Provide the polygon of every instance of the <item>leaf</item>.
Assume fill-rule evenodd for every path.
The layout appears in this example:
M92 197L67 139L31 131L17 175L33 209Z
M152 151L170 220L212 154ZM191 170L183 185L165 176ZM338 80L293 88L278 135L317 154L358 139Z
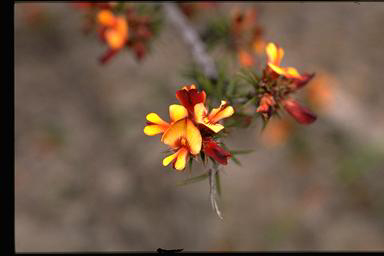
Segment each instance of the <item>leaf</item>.
M228 150L232 153L231 154L235 155L242 154L246 154L251 153L255 151L254 149L247 149L243 150L232 150L234 151Z
M258 85L260 80L259 78L255 73L248 69L243 68L235 75L243 79L249 83L250 84L254 86L254 87Z
M262 119L261 117L263 123L260 133L262 133L265 129L270 119L271 118L265 118L262 116L261 115Z
M223 219L221 212L219 209L216 198L216 194L217 190L216 185L216 179L213 178L212 175L213 172L217 173L217 170L214 170L214 172L211 168L208 172L209 176L210 192L210 199L212 207L213 208L220 219Z
M220 178L219 171L216 171L215 176L216 181L214 182L216 182L216 186L217 190L219 196L221 197L221 187Z
M253 97L241 106L240 109L241 110L245 109L247 106L253 103L255 103L258 97L256 96Z
M232 155L231 159L239 166L242 166L241 162L234 156Z
M232 78L232 80L230 80L227 86L227 88L225 94L228 97L232 97L230 96L234 95L235 91L235 82Z
M206 76L199 72L197 72L196 77L196 79L199 85L201 85L208 95L213 94L213 90L214 90L213 86L211 82Z
M201 181L209 177L209 173L207 173L209 172L205 173L201 175L193 177L177 183L177 186L181 186L194 183Z

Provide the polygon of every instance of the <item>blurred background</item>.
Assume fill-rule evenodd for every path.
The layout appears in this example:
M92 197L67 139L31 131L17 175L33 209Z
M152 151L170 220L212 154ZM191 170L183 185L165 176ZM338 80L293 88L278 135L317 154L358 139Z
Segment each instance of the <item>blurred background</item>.
M286 50L284 62L302 71L315 72L318 76L299 94L318 115L318 120L310 126L299 126L286 114L281 122L272 122L270 128L260 136L260 127L256 126L234 132L225 141L231 149L256 149L253 153L239 156L242 167L231 161L222 171L222 192L220 206L225 220L219 219L210 206L208 181L182 186L175 185L180 181L204 172L196 166L190 174L177 172L161 164L165 147L157 138L144 135L145 115L153 111L164 117L168 115L168 106L177 102L174 91L189 81L181 73L191 62L191 53L181 38L179 31L166 22L150 53L140 64L128 50L117 55L105 66L100 65L97 59L106 49L94 34L85 36L81 30L84 22L82 13L66 3L16 3L15 9L15 227L17 252L38 251L154 251L159 247L167 249L183 248L187 251L327 250L384 250L384 101L383 86L384 5L380 3L351 3L247 3L247 7L256 5L266 40L277 42ZM217 8L230 9L242 3L220 3Z

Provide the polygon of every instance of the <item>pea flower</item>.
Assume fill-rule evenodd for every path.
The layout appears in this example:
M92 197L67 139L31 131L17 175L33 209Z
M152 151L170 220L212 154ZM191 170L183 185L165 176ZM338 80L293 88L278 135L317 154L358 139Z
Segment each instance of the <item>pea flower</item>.
M177 152L169 156L164 159L163 163L164 167L172 162L175 169L180 170L184 169L189 153L195 155L200 152L202 140L199 130L195 127L191 120L188 119L188 113L186 108L180 105L174 104L169 106L169 111L171 122L169 123L160 118L156 113L150 113L145 117L149 121L144 129L144 133L149 136L152 136L163 133L161 141L168 145L173 149Z
M292 67L281 67L280 64L284 56L284 50L277 45L273 43L268 43L266 47L267 59L268 59L267 64L269 68L278 74L283 76L288 79L290 79L293 81L292 86L293 84L293 89L297 89L300 88L306 84L313 78L314 74L306 74L302 75L298 72L296 68Z
M202 138L201 134L199 130L190 119L184 118L174 123L164 134L162 138L162 141L176 151L176 152L171 155L163 159L163 165L166 166L172 162L173 162L173 167L178 170L184 170L189 154L196 155L200 153L202 145Z
M284 56L284 50L275 44L273 43L268 43L266 47L267 59L267 65L263 75L264 92L260 97L259 106L256 111L265 115L268 119L278 107L279 103L281 103L285 110L297 121L302 124L310 124L316 120L316 115L301 105L289 95L301 88L305 85L313 78L314 74L305 74L301 75L294 67L281 67L280 64ZM282 75L282 80L278 79Z
M184 87L176 92L176 97L182 105L172 104L169 108L170 121L169 123L160 118L156 113L149 113L146 117L148 122L144 129L145 135L152 136L162 134L161 141L170 147L174 152L170 155L163 159L163 165L166 166L172 163L172 165L175 169L180 171L184 169L188 160L192 157L196 157L201 151L214 160L221 164L227 164L228 160L231 156L231 154L219 146L219 145L212 137L213 134L221 131L224 127L219 121L232 115L234 110L226 101L222 101L220 106L211 110L209 114L205 106L206 95L205 91L201 91L197 90L195 84L183 86ZM211 132L207 132L207 128Z
M179 89L176 93L176 97L180 102L188 111L193 118L194 107L196 104L201 103L205 103L206 98L206 94L205 91L203 91L199 92L194 84L190 84L192 85L184 86L180 91Z

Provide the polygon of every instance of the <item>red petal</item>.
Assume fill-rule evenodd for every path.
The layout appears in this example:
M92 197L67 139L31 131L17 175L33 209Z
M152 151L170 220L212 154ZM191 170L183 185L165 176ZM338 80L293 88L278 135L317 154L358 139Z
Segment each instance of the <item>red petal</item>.
M299 89L307 84L315 75L314 73L312 74L306 74L302 75L302 79L294 79L294 81L292 85L293 89L295 90Z
M205 139L203 142L203 150L205 154L211 157L215 160L221 164L226 165L228 161L228 157L229 159L231 156L230 152L227 151L220 147L216 142L211 139Z
M133 47L134 51L136 57L139 61L143 59L146 53L146 49L145 45L141 42L136 42Z
M185 108L191 113L193 113L194 108L194 104L195 105L199 103L205 103L206 95L204 91L199 92L197 89L191 89L187 90L185 89L181 89L183 90L178 90L176 93L176 97Z
M283 105L286 111L300 123L303 124L309 124L313 122L317 119L316 115L311 112L306 108L301 106L298 102L292 99L287 99L283 101Z
M116 50L108 48L108 50L101 56L99 60L100 60L101 64L105 64L119 51L117 50Z

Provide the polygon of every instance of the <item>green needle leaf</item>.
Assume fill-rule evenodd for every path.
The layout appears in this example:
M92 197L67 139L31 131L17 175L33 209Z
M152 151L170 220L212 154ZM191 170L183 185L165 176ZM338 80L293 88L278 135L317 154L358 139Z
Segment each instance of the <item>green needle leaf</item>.
M181 186L185 185L190 184L201 181L209 177L209 173L204 173L204 174L190 178L183 181L177 183L177 186Z
M235 155L240 154L246 154L251 153L255 151L254 149L246 149L244 150L235 150L231 151L230 150L231 154Z

